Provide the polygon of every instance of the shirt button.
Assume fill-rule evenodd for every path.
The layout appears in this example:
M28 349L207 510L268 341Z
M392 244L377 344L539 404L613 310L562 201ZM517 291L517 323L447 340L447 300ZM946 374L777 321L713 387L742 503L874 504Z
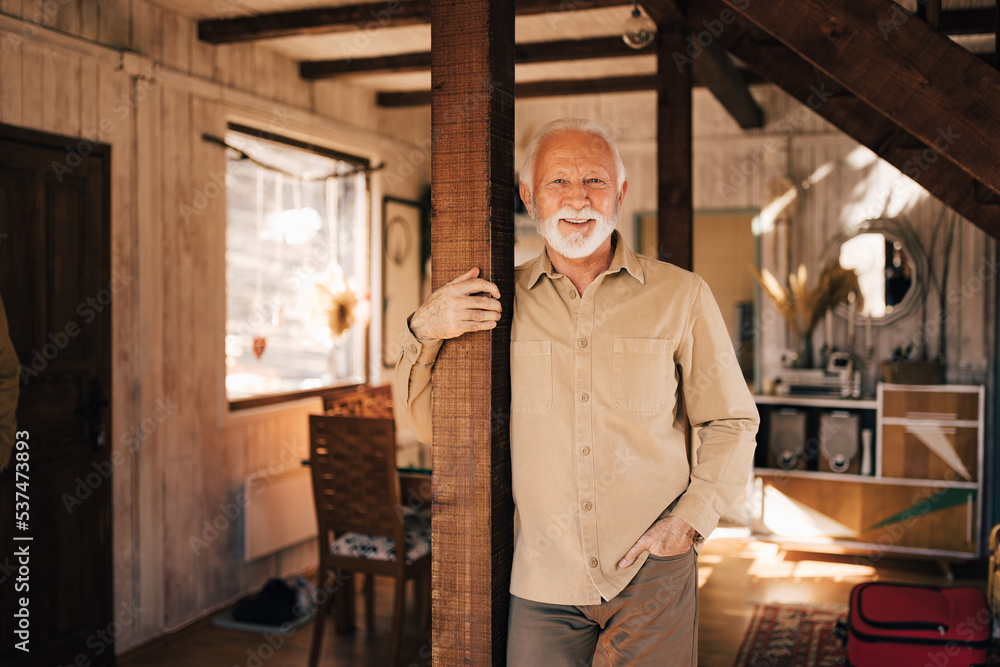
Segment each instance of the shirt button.
M586 348L589 342L585 339L581 339L577 341L580 348Z
M589 447L582 447L580 451L583 456L587 456L590 452L590 451Z
M598 560L595 558L591 558L589 562L591 568L596 568L598 565Z
M580 395L580 401L583 402L587 402L589 399L589 395L586 393L584 393Z
M571 300L577 298L577 294L575 290L570 290L569 295L569 297Z
M590 511L592 508L592 504L589 502L585 502L583 505L583 509L586 511Z
M409 349L412 355L413 354L417 354L419 351L416 345L411 345Z

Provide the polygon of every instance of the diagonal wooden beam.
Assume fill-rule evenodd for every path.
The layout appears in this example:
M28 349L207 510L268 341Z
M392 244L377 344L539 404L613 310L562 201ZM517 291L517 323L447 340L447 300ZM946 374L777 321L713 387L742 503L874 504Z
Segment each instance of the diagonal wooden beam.
M743 129L761 128L764 123L763 111L751 94L747 85L729 55L715 42L713 35L735 19L735 14L727 10L726 14L698 22L692 21L688 16L689 10L673 0L651 0L643 4L648 14L657 21L659 32L671 31L674 26L683 25L687 33L670 52L662 55L658 71L665 76L674 69L682 73L684 68L692 65L698 84L707 87L712 94Z
M509 370L510 328L513 309L514 96L514 21L513 0L433 0L432 25L432 281L435 288L476 266L481 276L494 282L500 290L504 317L494 330L470 333L444 343L433 368L433 453L432 554L433 636L431 656L434 665L505 665L510 570L513 552L513 503L511 495L509 437L510 389Z
M774 0L770 2L746 2L742 0L722 0L731 9L762 28L878 111L926 144L936 146L939 155L1000 195L1000 105L1000 74L890 0L853 0L847 4L837 0Z
M515 64L525 64L619 57L651 56L655 53L653 45L638 50L629 47L619 36L515 44ZM396 73L429 70L431 61L430 51L368 58L348 58L320 61L305 61L300 63L300 75L307 79L320 79L360 73Z
M693 74L700 84L704 85L743 129L752 129L764 127L764 112L753 97L745 81L727 52L717 43L713 42L706 48L704 53L693 61Z
M270 13L239 17L203 20L198 22L198 35L200 40L215 44L241 42L292 36L327 34L356 30L363 31L430 23L431 0L412 0L383 2L367 2L357 4ZM558 14L562 12L631 5L631 0L516 0L517 15Z
M996 238L1000 238L1000 208L994 197L984 196L978 182L957 166L936 156L924 142L901 130L891 119L880 113L866 102L830 83L828 78L790 49L779 43L762 43L753 39L747 26L737 24L729 27L718 36L718 42L738 58L831 123L919 183L934 196ZM716 14L724 7L721 0L702 0L695 12L695 16Z

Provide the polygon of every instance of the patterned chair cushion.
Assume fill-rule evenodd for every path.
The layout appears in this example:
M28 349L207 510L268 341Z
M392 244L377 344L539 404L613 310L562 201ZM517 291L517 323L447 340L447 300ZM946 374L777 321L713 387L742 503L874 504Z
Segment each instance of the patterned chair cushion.
M390 561L396 561L395 539L384 536L374 536L351 531L347 531L338 536L330 548L330 554ZM404 522L407 542L406 561L409 564L425 556L430 552L431 534L430 514L426 512L404 514Z

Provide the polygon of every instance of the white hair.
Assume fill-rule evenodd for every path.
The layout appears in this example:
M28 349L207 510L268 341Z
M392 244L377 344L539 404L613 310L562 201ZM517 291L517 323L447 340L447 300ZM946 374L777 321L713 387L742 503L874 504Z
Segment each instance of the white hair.
M538 149L545 139L559 132L573 131L597 136L605 142L610 150L614 160L616 172L616 189L619 194L626 177L624 165L617 148L612 139L600 125L593 121L587 119L571 118L566 118L553 121L545 125L535 136L528 147L520 176L521 182L525 184L533 199L533 174L537 157Z

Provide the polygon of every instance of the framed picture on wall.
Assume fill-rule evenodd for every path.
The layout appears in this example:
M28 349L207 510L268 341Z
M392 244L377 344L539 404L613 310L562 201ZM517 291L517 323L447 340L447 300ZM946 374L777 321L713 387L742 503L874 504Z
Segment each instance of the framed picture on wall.
M383 199L383 276L383 299L382 306L383 318L382 335L383 367L393 366L400 352L399 338L405 329L406 319L420 304L421 269L420 264L420 223L422 208L418 202L389 197Z

